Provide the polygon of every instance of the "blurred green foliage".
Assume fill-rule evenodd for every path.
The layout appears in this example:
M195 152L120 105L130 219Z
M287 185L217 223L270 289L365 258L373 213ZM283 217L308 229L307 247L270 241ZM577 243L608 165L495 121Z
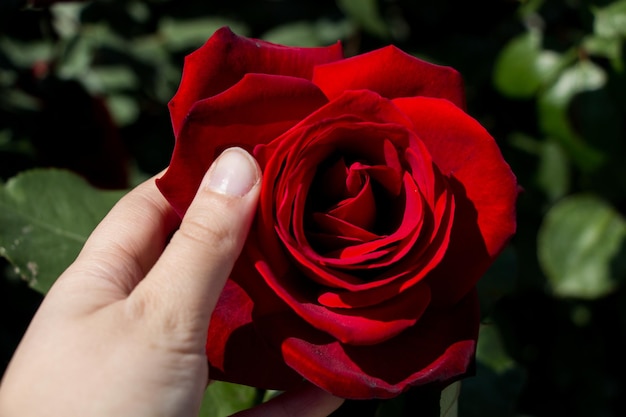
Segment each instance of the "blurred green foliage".
M624 377L626 342L626 129L626 0L591 0L442 0L434 2L403 0L235 0L224 2L156 0L106 0L51 2L14 0L0 2L0 178L4 184L0 188L0 345L3 370L48 285L76 255L81 241L123 191L166 166L174 143L166 105L178 86L184 56L201 45L219 26L228 25L237 33L288 45L315 46L341 41L348 56L392 43L417 56L458 69L465 78L468 112L482 123L496 139L523 188L518 207L518 233L479 285L484 322L479 341L476 376L463 381L458 405L461 417L626 416ZM421 393L410 393L390 402L349 402L336 413L385 416L425 415L440 408ZM218 383L209 389L203 415L225 415L267 398L250 388ZM52 240L68 249L56 252L55 262L45 263ZM24 239L30 226L25 216L41 225L33 240ZM37 260L37 280L33 280L33 259ZM78 213L81 222L67 221Z

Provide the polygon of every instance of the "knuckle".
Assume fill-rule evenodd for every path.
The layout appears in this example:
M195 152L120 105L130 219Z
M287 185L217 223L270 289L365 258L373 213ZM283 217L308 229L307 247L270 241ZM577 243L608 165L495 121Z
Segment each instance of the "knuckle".
M142 291L141 296L130 297L126 300L123 318L126 322L140 324L134 331L145 343L158 350L179 353L188 353L197 351L200 344L197 335L201 335L207 325L202 326L191 317L187 317L187 310L168 305L162 294L148 290Z
M177 233L177 238L186 240L195 245L199 245L213 252L222 252L227 251L233 246L234 240L234 233L231 226L226 222L218 218L218 216L210 218L206 216L201 217L195 216L184 220Z

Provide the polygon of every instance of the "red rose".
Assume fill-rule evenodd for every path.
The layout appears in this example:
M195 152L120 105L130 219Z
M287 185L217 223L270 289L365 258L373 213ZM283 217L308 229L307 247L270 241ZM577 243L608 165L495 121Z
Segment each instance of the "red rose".
M159 189L182 217L208 167L224 148L237 145L255 154L264 173L258 213L245 248L226 285L211 321L207 351L211 378L283 391L302 377L340 397L356 399L393 397L416 385L434 384L442 387L471 373L480 318L475 285L515 231L516 179L487 130L465 113L462 80L455 70L421 61L391 46L343 60L340 44L322 48L292 48L238 36L223 27L201 48L186 58L181 86L169 104L176 141L169 171L157 182Z

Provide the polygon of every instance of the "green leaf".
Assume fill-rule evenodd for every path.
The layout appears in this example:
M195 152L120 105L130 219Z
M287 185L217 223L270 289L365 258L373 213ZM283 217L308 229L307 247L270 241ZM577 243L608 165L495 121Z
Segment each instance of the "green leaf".
M139 60L145 67L150 69L150 75L146 78L144 75L144 83L150 79L152 83L150 88L157 99L165 105L174 94L179 84L182 72L182 68L173 62L171 58L171 52L167 50L168 40L161 37L154 36L134 40L127 48L127 52L135 59Z
M56 31L61 37L66 38L77 36L81 29L80 15L85 7L85 4L81 2L62 2L62 3L51 4L50 10L52 18L52 22Z
M525 1L520 1L517 7L517 14L520 18L520 20L524 21L530 19L537 18L541 8L544 4L546 0L523 0Z
M442 390L441 394L440 403L440 417L457 417L458 413L458 400L461 388L461 381L456 382L451 384Z
M133 90L140 84L136 73L134 73L132 69L127 66L121 65L115 66L108 66L92 67L89 74L84 77L85 82L95 90L108 92Z
M180 19L164 18L160 20L158 31L168 50L177 52L181 51L185 52L193 50L204 44L214 32L223 26L229 26L236 33L242 36L247 35L248 29L243 23L220 17L199 17L195 19Z
M570 187L570 168L568 158L561 145L555 141L551 140L544 141L541 147L539 165L536 174L536 179L539 186L552 202L566 195Z
M321 19L314 22L302 21L291 22L274 27L263 34L262 39L274 43L285 45L303 47L312 47L328 45L337 42L338 40L347 38L354 29L352 23L347 19L341 20L336 22L328 20Z
M54 57L54 46L50 42L40 41L30 41L32 42L19 41L16 39L5 36L0 36L0 49L16 66L29 68L36 62L48 62Z
M304 21L292 22L282 25L274 27L263 34L262 38L269 42L290 46L311 47L321 46L322 44L316 33L315 25L312 22Z
M0 95L0 106L3 108L10 108L14 111L32 112L36 112L40 111L41 103L37 98L15 88L5 90L4 89Z
M50 169L37 169L21 173L0 186L0 254L10 262L21 277L29 282L30 286L41 293L46 293L55 280L75 258L93 229L125 191L100 191L90 186L82 177L64 170Z
M257 394L256 388L247 386L217 381L213 381L206 390L198 417L225 417L242 410L247 409L255 405Z
M545 135L559 140L562 145L577 166L586 171L593 171L603 163L604 156L601 152L587 144L572 127L568 115L569 106L574 96L583 92L598 90L604 86L607 78L604 70L600 67L588 60L583 60L565 70L560 74L559 78L545 93L541 95L538 102L539 120L540 125Z
M626 0L622 0L611 3L604 7L592 7L591 10L594 16L594 33L587 36L583 41L583 46L589 55L594 55L603 56L609 59L614 68L618 71L624 70L624 63L622 59L622 46L626 37Z
M563 197L570 189L570 165L568 157L561 144L554 140L539 140L527 135L515 131L510 137L509 141L513 147L519 150L536 156L539 161L538 167L534 172L534 179L538 188L546 194L550 201L555 201L559 198Z
M338 6L342 9L344 13L352 19L365 30L381 38L388 38L390 35L388 26L380 14L378 6L377 0L337 0Z
M622 71L624 67L624 64L622 60L622 47L623 41L615 37L608 37L610 38L594 35L589 35L582 40L582 45L587 54L608 58L611 62L611 64L616 71Z
M626 37L626 0L622 0L613 2L606 6L601 8L591 8L595 18L594 21L594 32L598 35L606 38L613 37Z
M483 364L491 369L499 375L515 367L516 365L512 358L506 352L499 329L495 324L482 324L480 327L476 353L476 358Z
M560 56L554 52L541 49L542 37L540 31L532 30L511 40L502 50L496 61L494 68L494 84L501 93L512 98L528 98L534 96L540 87L552 79L562 65Z
M68 38L64 38L57 46L61 52L58 64L57 73L59 77L63 78L80 80L88 86L91 91L101 91L104 89L99 85L100 76L91 74L93 64L97 57L105 49L124 51L129 47L128 42L106 24L101 23L87 25L85 29ZM119 69L117 71L122 73L121 79L134 78L133 75L123 73L129 70ZM111 78L120 78L120 75L115 75Z
M540 140L528 135L521 132L512 132L509 136L508 140L512 147L520 151L533 155L539 156L542 152L543 144Z
M130 125L138 119L140 112L139 103L127 95L121 94L110 94L106 99L106 103L115 123L117 127L122 127Z
M538 232L538 260L548 279L551 289L556 296L589 299L599 298L613 291L617 284L616 277L623 272L615 270L623 251L626 237L626 222L613 207L603 200L592 195L576 195L565 198L551 208Z

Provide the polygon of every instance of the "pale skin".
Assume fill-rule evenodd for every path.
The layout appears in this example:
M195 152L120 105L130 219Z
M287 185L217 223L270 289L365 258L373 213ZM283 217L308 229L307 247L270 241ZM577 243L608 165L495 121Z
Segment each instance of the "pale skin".
M259 195L261 172L254 158L239 148L231 148L223 153L208 171L190 207L181 221L156 187L153 178L140 185L123 197L92 233L76 260L59 278L44 299L14 355L0 385L0 415L4 417L89 417L138 417L197 416L204 391L210 378L204 353L209 319L225 282L247 236ZM262 405L238 413L237 417L288 416L310 417L329 415L344 402L307 382Z

